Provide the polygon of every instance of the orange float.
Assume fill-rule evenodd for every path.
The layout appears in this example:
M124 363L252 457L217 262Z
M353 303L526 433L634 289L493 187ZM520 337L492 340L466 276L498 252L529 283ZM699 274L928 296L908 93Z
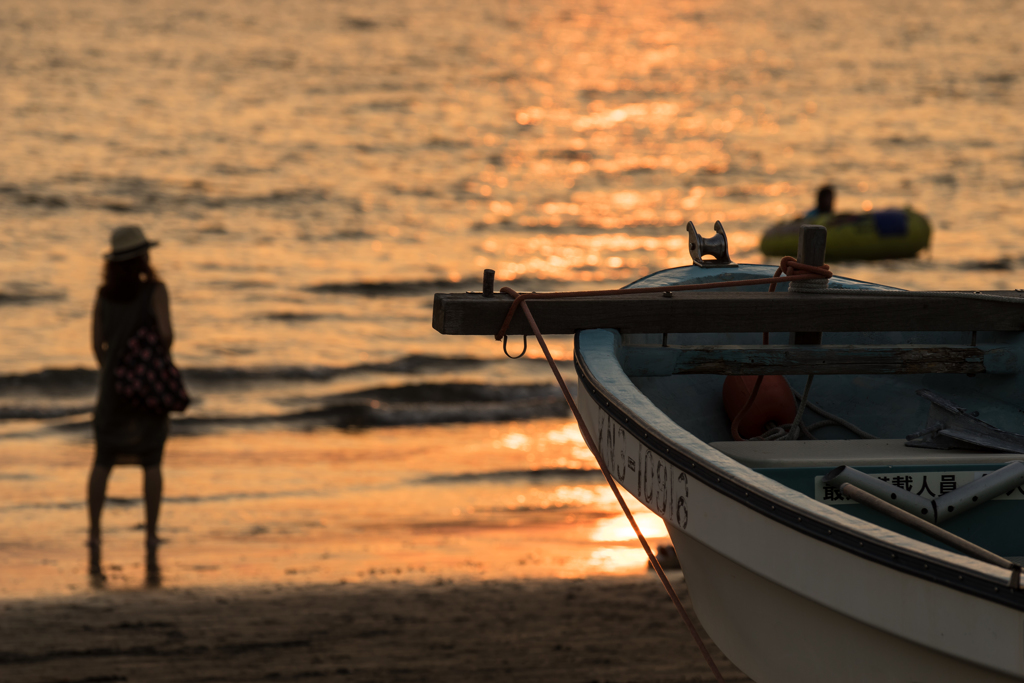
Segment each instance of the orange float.
M738 427L739 435L746 439L761 435L775 425L791 424L796 414L796 405L792 390L784 377L775 375L765 375L753 402L742 419ZM723 404L731 424L747 402L757 380L757 376L730 375L726 377L722 390Z

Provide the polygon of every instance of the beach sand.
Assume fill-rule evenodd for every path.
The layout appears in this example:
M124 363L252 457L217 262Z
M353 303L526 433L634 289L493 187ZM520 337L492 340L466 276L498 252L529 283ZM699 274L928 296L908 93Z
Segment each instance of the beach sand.
M0 602L0 680L21 682L334 680L345 681L709 681L715 680L655 575L558 580L410 583L359 583L231 589L101 590L77 596ZM706 640L726 680L749 681ZM681 597L689 609L689 600L680 573L673 572Z

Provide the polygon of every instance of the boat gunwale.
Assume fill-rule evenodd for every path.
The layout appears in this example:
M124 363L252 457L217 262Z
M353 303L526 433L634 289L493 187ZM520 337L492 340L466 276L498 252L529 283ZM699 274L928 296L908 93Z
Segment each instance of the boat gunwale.
M805 509L796 508L781 496L772 497L769 489L775 486L791 489L760 474L704 442L706 446L751 474L765 479L766 485L758 486L736 480L735 474L721 469L699 454L680 445L624 406L614 393L599 388L600 382L582 357L579 331L574 337L574 361L581 389L587 391L605 412L636 439L672 465L717 492L789 528L883 566L1024 612L1024 590L1010 587L1010 571L940 548L916 541L896 531L851 517L827 521L825 517L843 513L814 500L801 501ZM905 541L904 546L865 533L865 529L854 529L853 525L876 529L886 535L892 534ZM664 418L689 434L683 427L663 414Z
M693 282L697 283L718 280L725 278L735 281L741 281L745 279L755 279L774 276L778 266L771 264L737 263L738 269L708 268L699 268L703 277L693 278ZM829 283L829 287L876 290L881 291L907 291L900 288L871 282L834 274ZM661 286L665 283L657 283L653 284L648 281L664 275L681 271L688 272L696 266L690 265L669 268L651 273L623 286L622 289ZM735 277L739 275L746 276L749 272L749 277ZM848 284L856 285L849 288Z

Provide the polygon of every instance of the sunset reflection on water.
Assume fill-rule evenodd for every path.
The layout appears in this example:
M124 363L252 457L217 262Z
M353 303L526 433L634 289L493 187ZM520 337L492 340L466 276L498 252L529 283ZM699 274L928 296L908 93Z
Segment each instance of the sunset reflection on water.
M479 290L482 269L495 269L498 283L524 291L612 288L690 261L683 232L689 220L706 236L722 220L735 261L764 262L757 245L770 224L810 209L818 186L833 183L843 212L912 206L932 219L932 245L915 260L841 263L837 274L907 288L1014 289L1024 262L1020 50L1021 5L931 3L927 9L872 0L855 4L718 0L658 3L353 1L305 0L286 7L269 0L90 2L8 0L0 5L0 298L0 498L6 501L0 517L0 593L12 595L81 590L85 517L81 490L91 456L88 423L96 385L87 327L110 228L136 222L161 243L152 260L170 290L177 360L195 400L168 442L164 566L167 585L469 577L572 576L645 570L645 565L531 341L524 360L508 361L488 337L443 337L430 330L433 292ZM137 472L123 469L113 479L108 561L119 566L111 585L134 585L141 571ZM572 339L549 339L553 354L571 380ZM645 512L644 528L665 535Z

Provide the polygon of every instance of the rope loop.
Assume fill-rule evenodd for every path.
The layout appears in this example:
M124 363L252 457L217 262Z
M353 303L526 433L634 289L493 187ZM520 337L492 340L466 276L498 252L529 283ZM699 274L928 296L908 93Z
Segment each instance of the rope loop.
M780 264L775 276L777 278L781 275L788 277L803 275L812 275L817 278L831 278L833 274L830 270L828 264L824 264L820 267L802 263L792 256L785 256L781 259Z
M523 334L523 348L520 354L516 356L510 355L507 349L507 345L508 337L507 335L503 337L503 351L508 358L513 359L518 359L524 356L527 350L527 335Z
M501 327L497 334L495 335L495 339L499 340L506 336L507 331L516 312L526 298L526 295L520 295L513 288L505 286L500 289L500 293L513 297L513 301L508 311Z

